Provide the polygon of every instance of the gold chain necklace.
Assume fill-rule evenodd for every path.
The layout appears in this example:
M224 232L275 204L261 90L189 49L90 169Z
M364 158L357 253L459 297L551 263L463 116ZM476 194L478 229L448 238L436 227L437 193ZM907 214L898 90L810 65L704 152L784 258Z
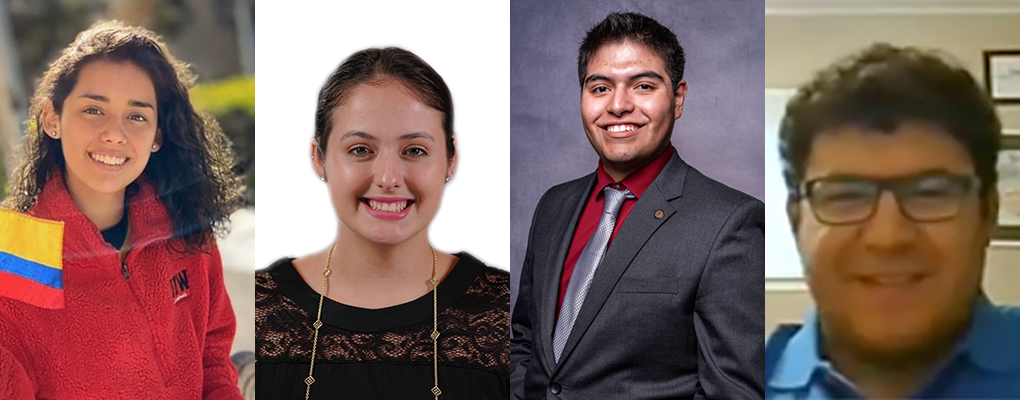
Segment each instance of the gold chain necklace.
M332 272L330 268L331 257L336 245L336 241L331 248L327 256L327 263L322 273L324 277L317 314L316 320L313 325L314 329L313 346L309 371L309 375L304 381L306 384L306 394L305 399L309 400L310 388L315 381L313 375L318 333L319 329L322 325L321 318L322 307L326 290L328 279ZM433 267L431 280L433 297L433 330L430 336L433 341L434 355L433 359L434 381L434 386L431 390L437 400L442 392L438 387L438 344L437 340L440 335L438 331L437 322L437 290L438 282L436 278L437 261L436 252L430 244L430 249L433 256Z

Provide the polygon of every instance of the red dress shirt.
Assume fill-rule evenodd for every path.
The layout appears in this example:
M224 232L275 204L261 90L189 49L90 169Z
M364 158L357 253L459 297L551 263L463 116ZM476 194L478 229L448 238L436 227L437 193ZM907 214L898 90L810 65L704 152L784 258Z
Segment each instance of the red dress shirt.
M556 316L558 320L558 314L563 302L564 296L574 268L584 248L591 236L595 233L604 210L604 197L602 192L605 187L611 185L621 185L613 188L628 189L637 197L633 199L625 199L617 218L617 222L607 245L607 251L617 233L638 200L663 169L675 153L675 149L671 145L660 156L618 182L614 181L604 169L600 160L597 172L597 179L594 189L588 198L574 232L564 265L559 291Z

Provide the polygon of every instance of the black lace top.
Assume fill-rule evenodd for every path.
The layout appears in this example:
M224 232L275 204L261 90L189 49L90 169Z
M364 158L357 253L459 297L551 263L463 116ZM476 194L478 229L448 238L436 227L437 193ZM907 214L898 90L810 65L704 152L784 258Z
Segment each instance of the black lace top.
M311 386L310 399L434 399L431 390L433 386L432 297L430 293L408 303L381 309L366 309L344 305L326 298L323 305L314 372L315 383ZM509 372L509 273L487 266L467 253L458 253L459 261L438 287L439 374L440 399L507 399ZM283 259L256 274L256 390L262 399L302 399L306 388L314 330L312 326L320 297L301 277L289 259Z

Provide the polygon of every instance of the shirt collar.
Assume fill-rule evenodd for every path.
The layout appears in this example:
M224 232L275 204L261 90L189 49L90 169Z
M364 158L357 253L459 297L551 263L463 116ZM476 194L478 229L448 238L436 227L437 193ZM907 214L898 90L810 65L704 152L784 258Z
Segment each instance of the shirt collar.
M635 195L636 198L640 198L646 190L669 162L675 152L674 146L669 146L658 157L629 175L619 182L613 180L604 169L600 159L597 172L596 192L595 190L596 197L602 193L602 189L609 185L618 183Z
M27 214L46 219L64 221L64 259L86 258L106 254L114 254L118 251L105 242L97 226L80 211L71 198L59 167L55 167L51 172L46 183ZM137 190L128 190L126 202L130 228L128 234L128 239L132 247L139 248L158 241L163 241L173 238L172 222L167 211L156 193L155 188L143 175L136 180Z
M787 344L769 382L769 386L778 389L793 389L807 386L815 370L823 366L823 362L818 351L820 342L817 312L812 308L805 316L803 325Z
M1020 309L996 307L982 294L974 305L971 324L965 337L956 350L957 356L963 356L977 367L993 372L1008 372L1020 367L1020 345L1015 345L1016 338L1020 337ZM788 342L769 382L769 386L778 389L792 389L803 388L810 384L814 371L828 368L828 361L823 360L819 352L821 341L817 310L811 309L805 317L803 326Z

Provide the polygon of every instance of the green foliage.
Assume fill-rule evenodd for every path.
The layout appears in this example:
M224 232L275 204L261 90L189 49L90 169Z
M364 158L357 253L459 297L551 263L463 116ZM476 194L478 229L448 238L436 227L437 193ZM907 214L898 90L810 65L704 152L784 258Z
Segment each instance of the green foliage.
M215 118L225 134L229 137L233 144L233 149L237 157L237 172L246 175L247 191L246 196L249 204L253 204L255 179L253 171L255 143L255 109L254 76L241 76L213 82L207 82L197 85L190 92L191 100L197 110L209 114Z
M254 76L240 76L219 81L203 83L195 86L190 92L192 102L198 110L211 113L218 118L238 112L254 117L255 111L255 85Z

